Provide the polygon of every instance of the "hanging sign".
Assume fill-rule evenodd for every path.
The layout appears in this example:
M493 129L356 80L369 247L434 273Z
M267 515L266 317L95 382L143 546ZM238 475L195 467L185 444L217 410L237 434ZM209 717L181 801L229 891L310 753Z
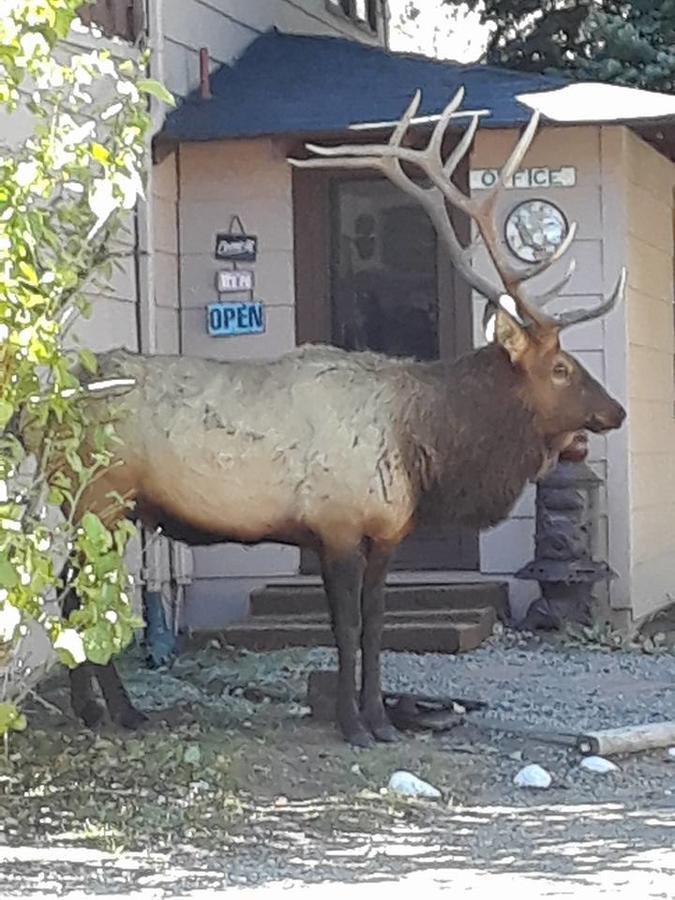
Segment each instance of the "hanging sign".
M265 321L263 303L259 301L221 302L209 304L207 308L207 331L212 336L235 336L264 333L265 329Z
M237 261L255 261L257 257L257 236L240 233L224 232L220 232L216 234L215 251L215 258L220 260Z
M254 280L254 275L252 271L248 270L238 270L222 270L217 273L217 289L219 293L225 293L244 292L253 290Z
M507 188L536 188L559 187L573 187L576 183L576 168L572 166L563 166L558 168L544 167L525 168L518 171L504 183ZM499 169L471 169L470 174L470 189L488 189L494 186L499 178Z

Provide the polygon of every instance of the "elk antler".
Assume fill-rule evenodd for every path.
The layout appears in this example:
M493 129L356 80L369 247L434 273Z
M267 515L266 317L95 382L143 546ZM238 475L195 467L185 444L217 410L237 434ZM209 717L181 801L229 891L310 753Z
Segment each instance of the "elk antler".
M502 169L494 186L479 198L466 195L453 184L452 177L459 163L468 151L477 130L481 113L473 111L457 112L465 95L461 87L440 115L426 147L418 149L403 145L403 141L419 108L422 93L417 91L386 144L348 144L332 147L324 147L307 143L306 148L324 159L289 160L294 166L310 168L357 168L370 167L381 171L396 185L419 202L430 216L439 234L447 242L452 262L471 286L497 307L505 291L513 299L518 314L524 322L543 330L558 330L571 324L600 316L611 309L622 294L625 284L625 271L621 275L611 296L596 308L549 316L543 312L543 306L556 296L575 271L573 259L564 276L542 296L528 300L523 290L523 283L545 271L567 251L573 242L577 226L572 223L564 240L554 253L539 262L525 266L515 266L503 250L494 220L494 211L499 192L518 169L532 141L539 122L539 112L535 111ZM502 283L498 287L472 267L471 260L473 245L463 247L452 224L446 202L466 213L474 222ZM470 124L447 159L443 160L443 141L451 118L471 116ZM432 183L425 188L407 175L401 165L405 162L418 167Z

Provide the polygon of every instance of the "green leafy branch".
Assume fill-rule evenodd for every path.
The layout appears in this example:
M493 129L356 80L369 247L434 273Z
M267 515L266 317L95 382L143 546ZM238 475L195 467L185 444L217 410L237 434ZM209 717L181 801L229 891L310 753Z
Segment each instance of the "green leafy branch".
M122 558L133 527L102 510L80 514L86 489L115 463L115 422L105 420L83 385L98 369L95 354L78 344L72 328L79 318L91 315L91 296L108 288L122 252L114 249L136 204L144 200L150 102L173 103L170 93L146 76L148 53L117 63L106 49L70 54L64 43L81 0L5 0L0 25L0 106L6 114L29 114L31 125L22 139L0 149L0 644L15 645L30 619L44 628L62 661L71 666L88 659L102 664L128 644L139 621L132 614L129 596L130 579ZM25 725L17 706L5 696L0 706L0 736ZM57 606L68 590L76 592L81 606L64 622ZM124 498L110 497L111 510L124 505Z

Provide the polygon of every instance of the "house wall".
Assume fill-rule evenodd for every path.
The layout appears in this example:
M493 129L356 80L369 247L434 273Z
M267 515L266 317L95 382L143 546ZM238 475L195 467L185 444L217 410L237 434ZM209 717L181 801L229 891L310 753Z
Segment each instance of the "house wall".
M572 254L577 262L576 272L550 310L595 304L609 292L623 262L623 241L621 229L616 227L620 186L612 175L616 170L608 154L608 131L620 134L622 130L587 127L540 129L521 166L576 167L576 184L572 187L506 189L496 208L499 234L509 211L519 202L532 197L550 200L562 209L569 221L578 222L578 232L571 252L532 284L543 292L563 274ZM602 479L598 554L607 559L620 576L610 587L611 605L620 609L629 603L627 471L626 466L626 430L606 436L590 436L588 464ZM604 319L582 324L562 333L562 347L574 354L621 402L625 401L625 339L621 309ZM505 578L533 558L535 486L529 485L509 518L496 528L482 532L480 542L481 571ZM473 169L501 167L518 138L516 130L486 130L477 133L471 163ZM511 579L511 600L517 615L522 614L538 590L536 584ZM483 343L482 324L483 301L476 297L474 325L475 344ZM486 274L495 273L483 249L477 251L473 263Z
M628 391L630 515L632 528L630 555L630 585L633 615L638 619L668 603L675 594L675 427L673 278L675 165L631 132L622 131L620 144L622 189L626 205L625 222L628 268L628 286L626 308L629 362L627 383Z
M199 62L199 47L208 47L211 71L223 64L229 64L240 55L249 43L262 33L274 26L283 32L329 35L375 44L383 42L383 34L378 37L353 24L346 18L331 11L327 0L219 0L162 0L160 30L164 37L164 50L167 88L183 96L198 84Z
M295 345L291 175L283 143L259 140L188 145L180 148L180 233L183 352L228 358L273 356ZM611 155L623 130L592 127L540 131L522 165L576 167L576 186L543 190L511 189L503 193L497 208L500 232L507 212L518 202L532 196L549 198L580 225L573 249L578 269L559 300L562 307L596 304L611 288L626 254L621 230L610 226L622 216L620 188ZM248 231L259 235L259 258L256 264L256 294L268 305L268 329L263 336L220 339L206 335L205 305L214 295L214 280L218 265L213 258L213 235L238 213ZM226 618L244 612L249 588L268 579L297 573L298 551L269 545L254 549L223 546L194 550L196 578L188 593L188 621L196 626L214 620L217 607ZM619 610L629 604L627 457L625 429L608 437L591 436L589 464L602 479L598 554L608 559L620 576L611 588L611 604ZM528 486L509 519L496 528L482 533L480 540L481 572L509 580L516 614L523 614L538 587L509 577L532 557L534 529L534 486ZM578 326L563 335L562 343L621 401L625 401L625 337L622 311L617 311L607 318ZM472 169L502 165L518 135L512 131L485 130L477 135L471 161ZM482 344L481 320L484 301L475 297L475 344ZM537 280L542 291L563 273L562 262ZM491 270L485 252L477 251L474 264L487 273Z
M151 214L155 236L151 292L157 307L143 314L149 340L156 351L225 358L273 356L295 345L293 281L292 217L290 170L278 145L271 142L245 142L234 144L185 145L152 169ZM150 0L149 26L155 48L154 75L176 94L185 96L199 81L199 47L207 47L211 72L223 64L232 64L255 38L273 26L284 32L339 36L369 43L383 42L383 32L377 37L331 11L326 0ZM187 590L185 624L194 627L217 621L216 607L226 619L244 614L249 590L265 576L296 573L300 556L295 549L269 545L250 549L220 545L191 551L196 578ZM265 300L267 322L264 336L221 340L208 337L205 326L205 305L216 298L214 281L218 268L212 254L215 231L225 229L236 212L247 228L259 235L260 257L255 267L257 295Z
M283 145L268 140L183 144L179 151L180 185L179 221L182 343L184 354L224 359L272 358L295 347L292 192L291 172ZM193 548L195 579L188 589L185 623L193 627L244 614L249 590L269 576L292 575L298 571L299 552L294 548L271 544L248 548L231 544ZM207 332L205 306L217 298L215 281L218 270L229 266L214 259L215 232L227 228L232 215L238 214L246 230L258 236L258 261L241 267L255 270L255 297L264 301L266 326L264 334L222 338L210 337ZM235 293L227 298L239 299Z

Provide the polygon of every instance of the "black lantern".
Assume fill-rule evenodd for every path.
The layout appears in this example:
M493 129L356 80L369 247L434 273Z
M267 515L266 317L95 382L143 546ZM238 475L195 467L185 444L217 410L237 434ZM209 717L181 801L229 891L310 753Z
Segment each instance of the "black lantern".
M587 447L586 434L579 433L570 447L561 454L557 466L537 484L536 501L535 558L516 573L517 578L539 581L541 596L531 604L523 624L528 628L558 628L565 622L592 624L593 590L595 583L612 579L616 574L605 561L596 559L599 515L598 503L601 480L586 463Z

